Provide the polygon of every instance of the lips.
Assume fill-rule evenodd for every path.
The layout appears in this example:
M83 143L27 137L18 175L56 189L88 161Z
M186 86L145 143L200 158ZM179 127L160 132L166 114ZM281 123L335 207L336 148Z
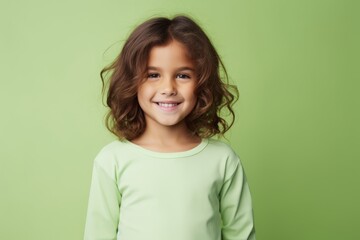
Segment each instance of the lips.
M179 103L169 103L161 102L157 102L158 105L162 107L168 108L177 106Z
M175 111L181 103L182 102L155 102L159 108L163 110L163 111L167 111L167 112L171 111Z

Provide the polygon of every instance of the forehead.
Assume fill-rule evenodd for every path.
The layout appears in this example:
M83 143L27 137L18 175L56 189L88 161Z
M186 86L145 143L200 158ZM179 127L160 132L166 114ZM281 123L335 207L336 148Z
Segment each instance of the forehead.
M155 46L150 50L148 62L148 66L160 68L181 68L185 67L190 68L194 68L194 64L191 58L190 58L188 50L185 45L175 40L173 40L167 44L159 46Z

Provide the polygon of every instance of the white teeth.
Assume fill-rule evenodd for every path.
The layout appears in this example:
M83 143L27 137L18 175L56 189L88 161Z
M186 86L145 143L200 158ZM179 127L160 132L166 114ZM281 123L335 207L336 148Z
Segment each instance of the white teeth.
M179 105L176 103L163 103L159 102L158 105L162 107L168 108L173 107Z

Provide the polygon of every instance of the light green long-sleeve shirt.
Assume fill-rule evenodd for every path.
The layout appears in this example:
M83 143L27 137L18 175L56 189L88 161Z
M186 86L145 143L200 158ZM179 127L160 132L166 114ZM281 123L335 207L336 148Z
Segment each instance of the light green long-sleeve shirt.
M84 240L251 240L255 240L255 234L251 198L249 189L244 172L239 159L232 149L226 144L216 140L208 139L203 139L199 145L188 151L173 153L163 153L151 151L129 142L114 141L103 148L97 156L94 162Z

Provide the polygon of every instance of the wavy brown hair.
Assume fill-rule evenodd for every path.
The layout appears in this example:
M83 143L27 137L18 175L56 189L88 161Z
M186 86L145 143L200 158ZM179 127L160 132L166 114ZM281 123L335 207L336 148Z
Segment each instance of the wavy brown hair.
M150 50L155 46L164 46L172 40L180 42L188 49L188 53L195 65L195 70L197 77L197 86L195 92L197 102L193 110L185 119L187 126L195 135L206 138L216 135L222 136L233 124L235 117L232 105L238 98L238 91L235 86L228 84L228 78L226 70L219 56L211 42L202 29L190 18L186 16L177 16L172 19L161 17L149 19L134 29L126 41L119 55L113 63L103 69L100 74L103 84L103 96L107 91L106 103L110 110L106 116L106 127L121 140L125 139L130 140L137 138L144 132L146 125L144 114L138 103L137 96L137 89L145 77ZM230 122L226 121L220 114L224 109L230 117Z

